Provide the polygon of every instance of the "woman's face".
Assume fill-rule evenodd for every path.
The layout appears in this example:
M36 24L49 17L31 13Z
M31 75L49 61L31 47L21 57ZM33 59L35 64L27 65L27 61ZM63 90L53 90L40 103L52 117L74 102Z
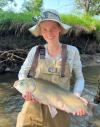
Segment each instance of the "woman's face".
M40 28L41 34L45 40L49 43L50 42L57 42L59 39L59 33L61 32L61 28L59 24L54 21L44 21L40 23Z

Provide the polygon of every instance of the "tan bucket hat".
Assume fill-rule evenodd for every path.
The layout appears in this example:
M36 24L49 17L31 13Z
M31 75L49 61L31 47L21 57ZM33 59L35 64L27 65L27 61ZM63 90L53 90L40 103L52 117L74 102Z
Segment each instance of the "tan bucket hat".
M71 26L65 24L61 22L61 20L59 16L58 12L52 9L47 10L43 11L40 17L39 16L39 20L38 23L34 26L30 28L29 29L30 32L35 36L36 36L36 37L41 35L40 31L39 24L43 21L49 20L54 21L58 23L59 23L62 28L62 33L60 34L66 34L71 27Z

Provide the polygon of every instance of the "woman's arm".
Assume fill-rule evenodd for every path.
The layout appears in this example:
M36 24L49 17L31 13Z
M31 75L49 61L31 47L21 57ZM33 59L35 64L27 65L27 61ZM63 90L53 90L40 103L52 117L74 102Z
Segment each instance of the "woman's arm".
M82 69L82 65L80 59L79 51L77 49L76 47L76 49L74 59L73 68L75 75L75 81L74 92L73 90L74 94L74 95L78 96L82 101L83 99L83 102L87 105L88 102L87 101L85 98L81 97L81 94L84 88L84 79ZM74 113L72 114L77 115L81 116L86 114L87 112L85 110L81 109L76 109L78 110Z
M33 60L36 49L36 47L33 47L28 54L22 66L21 67L21 68L18 75L19 80L26 78L27 78L27 76L31 67Z
M75 48L75 53L73 61L73 69L75 76L75 80L74 91L73 92L78 95L82 95L81 94L84 88L84 79L82 69L82 64L80 60L80 57L79 52L77 48Z
M19 80L21 80L27 78L27 76L31 67L33 60L36 49L36 47L33 47L28 54L26 59L21 67L21 68L18 75ZM34 103L38 103L37 102L33 97L32 95L29 91L25 91L22 95L22 96L25 100L26 101L30 101Z

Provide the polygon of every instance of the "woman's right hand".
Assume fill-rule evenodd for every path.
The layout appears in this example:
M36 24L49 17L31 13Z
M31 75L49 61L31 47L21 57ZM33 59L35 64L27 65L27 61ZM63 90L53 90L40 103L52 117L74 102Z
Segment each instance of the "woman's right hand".
M25 100L26 101L30 101L34 103L38 103L38 101L33 97L31 92L27 91L25 91L22 95L22 96Z

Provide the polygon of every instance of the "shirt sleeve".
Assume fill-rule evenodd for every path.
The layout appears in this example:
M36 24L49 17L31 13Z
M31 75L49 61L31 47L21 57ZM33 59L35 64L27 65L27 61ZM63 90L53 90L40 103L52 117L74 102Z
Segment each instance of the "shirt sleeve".
M84 88L84 79L82 69L82 64L80 60L80 56L79 52L77 48L74 49L76 49L74 58L73 63L73 69L75 76L75 80L74 91L72 92L76 93L80 93L81 94Z
M36 47L33 47L29 52L22 66L21 67L21 68L18 74L18 79L21 80L25 78L27 78L27 76L31 67L33 60L36 49Z

